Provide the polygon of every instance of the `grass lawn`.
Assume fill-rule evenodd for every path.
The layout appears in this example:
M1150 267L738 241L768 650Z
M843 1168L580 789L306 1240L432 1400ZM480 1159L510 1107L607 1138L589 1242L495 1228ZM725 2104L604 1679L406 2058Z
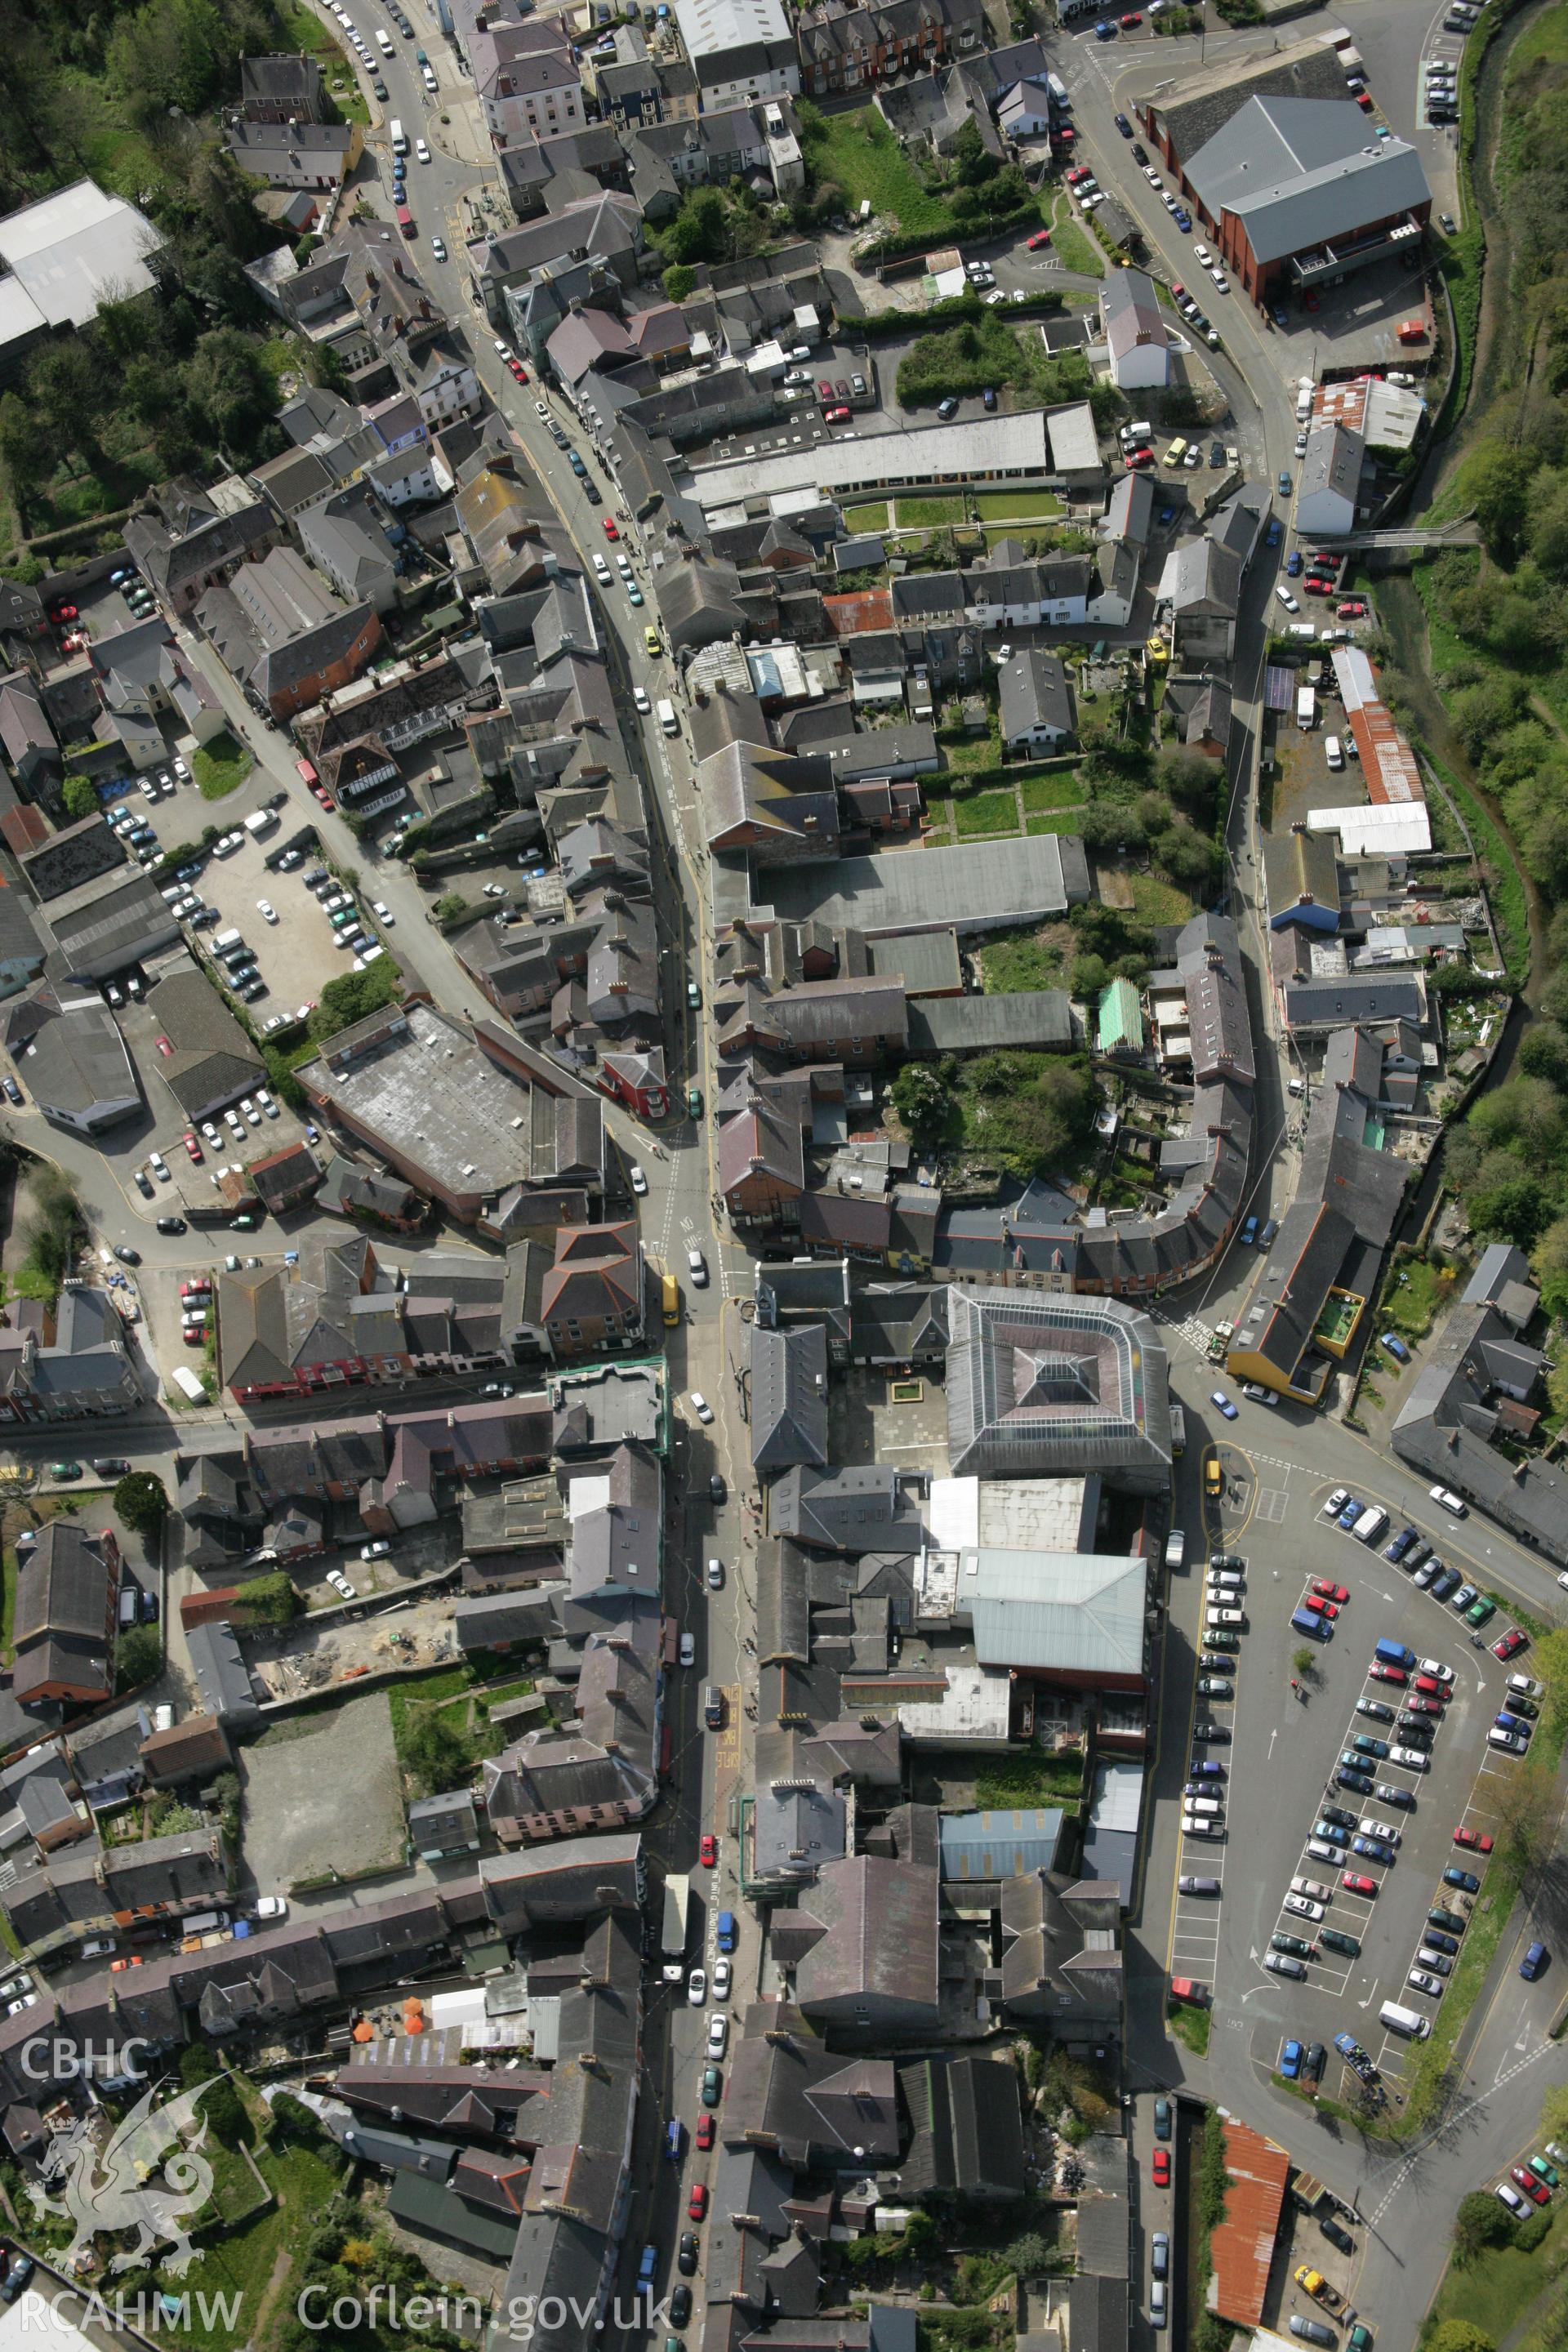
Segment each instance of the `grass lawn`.
M1167 2013L1167 2025L1173 2038L1197 2055L1206 2055L1209 2044L1211 2018L1207 2008L1194 2007L1184 2002L1170 2005Z
M948 771L959 774L968 774L1001 767L1001 751L999 739L993 730L984 735L944 740L942 747Z
M1056 1756L1031 1749L994 1759L980 1767L975 1779L975 1804L982 1808L1014 1808L1075 1804L1082 1796L1084 1764L1082 1756Z
M1438 1306L1447 1303L1454 1286L1454 1277L1426 1259L1406 1255L1391 1275L1380 1310L1379 1328L1392 1328L1409 1340L1419 1340L1431 1329Z
M1052 833L1071 834L1081 832L1086 811L1080 807L1061 809L1047 813L1028 815L1026 820L1026 832L1030 835Z
M344 121L369 124L369 107L344 53L325 27L304 5L290 5L279 11L291 47L313 54L321 62L329 89Z
M1552 2223L1542 2243L1529 2253L1512 2245L1484 2251L1463 2269L1451 2263L1431 2311L1434 2322L1454 2319L1471 2323L1497 2343L1503 2341L1560 2271L1568 2250L1568 2204L1559 2199L1552 2207Z
M1076 770L1065 769L1051 772L1022 776L1019 786L1024 809L1028 812L1066 808L1081 804L1088 795Z
M197 747L192 756L192 771L204 800L216 801L226 796L244 782L255 764L250 751L226 730L213 738L208 744Z
M531 1679L516 1677L492 1685L483 1685L470 1666L458 1665L388 1694L395 1745L401 1763L407 1767L406 1742L416 1722L433 1709L444 1727L466 1742L473 1763L498 1752L505 1743L505 1732L489 1727L489 1707L510 1698L528 1695L534 1688Z
M264 2301L269 2302L269 2314L293 2315L287 2277L305 2237L315 2226L351 2165L333 2151L327 2157L305 2148L290 2148L278 2156L265 2149L257 2155L259 2168L279 2200L270 2210L203 2247L183 2281L154 2272L157 2287L177 2296L190 2295L188 2325L179 2328L161 2315L160 2331L205 2352L227 2352L237 2340L237 2319L254 2345L268 2340L258 2329ZM229 2314L211 2306L211 2298L240 2298ZM276 2272L283 2292L268 2297Z
M896 519L900 529L918 528L930 529L963 523L966 519L964 501L961 499L933 498L901 498L896 501Z
M117 104L107 79L68 66L58 69L58 78L63 95L68 95L72 146L83 170L110 191L133 200L162 183L163 173L141 133L130 125Z
M973 501L976 516L983 522L1016 517L1043 518L1058 516L1062 510L1060 500L1055 494L1047 490L1020 490L978 493Z
M889 526L889 502L882 501L860 505L846 510L845 521L850 533L884 532Z
M952 215L946 202L928 192L884 120L869 103L859 109L824 117L803 131L802 142L809 173L817 184L831 181L843 190L846 213L852 213L868 198L876 216L890 215L900 234L910 236L940 236L952 229Z
M1131 877L1133 910L1138 921L1151 925L1185 923L1194 912L1193 899L1186 891L1158 874L1135 873Z
M1055 987L1061 982L1062 951L1031 930L988 938L980 951L982 982L984 992L1005 993Z
M1105 275L1106 264L1103 253L1079 226L1069 198L1064 191L1058 194L1052 221L1054 247L1064 269L1079 274L1100 277Z
M1016 833L1018 826L1017 796L1010 790L996 790L981 793L954 803L954 819L961 838Z

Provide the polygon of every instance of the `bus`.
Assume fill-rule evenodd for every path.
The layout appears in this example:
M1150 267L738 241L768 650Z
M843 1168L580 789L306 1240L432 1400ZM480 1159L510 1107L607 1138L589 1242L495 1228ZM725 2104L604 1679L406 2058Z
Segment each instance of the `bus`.
M1184 1417L1183 1407L1173 1399L1169 1406L1173 1459L1180 1459L1185 1449Z
M665 1982L678 1983L680 1979L688 1939L690 1888L689 1875L672 1874L665 1879L660 1948L664 1965L662 1972Z

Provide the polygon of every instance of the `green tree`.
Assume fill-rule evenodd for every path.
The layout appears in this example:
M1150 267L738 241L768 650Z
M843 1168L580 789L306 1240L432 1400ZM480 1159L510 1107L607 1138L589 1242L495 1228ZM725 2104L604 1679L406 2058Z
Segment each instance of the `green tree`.
M163 1665L162 1642L157 1628L150 1625L137 1625L120 1635L116 1654L116 1688L121 1693L138 1687L154 1678Z
M899 1072L890 1089L892 1104L911 1135L931 1142L941 1139L952 1122L954 1106L951 1090L939 1069L928 1063L907 1062Z
M988 149L976 123L972 119L959 131L950 148L950 156L960 187L975 190L996 179L1001 167L998 158Z
M426 1793L432 1794L466 1787L472 1775L472 1762L467 1744L460 1732L443 1717L436 1703L409 1706L402 1747L402 1761Z
M1468 2320L1450 2318L1439 2323L1426 2339L1424 2352L1496 2352L1495 2340Z
M211 2079L202 2099L200 2112L204 2115L216 2137L226 2147L237 2148L249 2138L249 2119L234 2083L227 2074L219 2073Z
M1550 1190L1539 1176L1517 1163L1510 1173L1484 1177L1467 1202L1476 1231L1528 1250L1552 1220L1554 1204Z
M923 2206L911 2210L904 2235L904 2252L921 2266L933 2263L942 2243L942 2233L934 2218Z
M169 1499L162 1480L151 1472L134 1471L121 1478L114 1490L112 1500L115 1512L131 1529L150 1543L161 1531L169 1512Z
M1522 1873L1534 1870L1551 1851L1560 1807L1552 1769L1521 1759L1512 1770L1498 1776L1491 1806L1499 1825L1497 1833L1499 1848Z
M731 243L729 217L723 195L718 188L710 185L690 189L683 198L679 211L659 232L658 242L668 262L675 264L717 263L729 257Z
M201 337L185 372L184 389L191 410L230 456L249 451L275 414L277 396L275 384L256 339L236 329L223 328Z
M61 785L61 798L66 814L74 821L82 821L96 814L100 805L96 789L90 778L79 771L66 773Z
M1489 550L1499 561L1507 561L1516 554L1529 517L1531 487L1539 462L1532 452L1496 440L1483 440L1476 446L1461 468L1460 493L1473 508Z
M1541 1235L1533 1253L1532 1266L1536 1281L1542 1291L1543 1302L1552 1315L1560 1316L1568 1310L1568 1216L1560 1216Z
M695 289L697 280L695 268L685 263L674 263L664 270L661 281L663 291L670 301L679 304L688 299Z
M1513 2221L1506 2208L1487 2190L1471 2191L1459 2200L1451 2238L1454 2261L1463 2268L1485 2249L1510 2242L1513 2233Z
M1313 1674L1318 1664L1316 1653L1311 1647L1303 1644L1293 1650L1291 1656L1291 1666L1298 1676Z
M54 468L56 453L38 411L13 390L0 396L0 462L15 499L25 507L26 500L47 481Z

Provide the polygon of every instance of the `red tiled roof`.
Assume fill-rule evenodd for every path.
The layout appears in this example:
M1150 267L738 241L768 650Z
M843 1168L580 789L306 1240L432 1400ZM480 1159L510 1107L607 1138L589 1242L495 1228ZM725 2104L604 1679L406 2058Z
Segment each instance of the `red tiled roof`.
M1229 2118L1224 2124L1226 2169L1230 2177L1226 2192L1226 2218L1210 2240L1214 2272L1210 2301L1218 2314L1237 2326L1256 2326L1261 2318L1290 2161L1285 2150L1246 2126Z
M826 596L822 600L824 612L831 631L837 636L889 629L893 625L890 591L883 590L859 593Z

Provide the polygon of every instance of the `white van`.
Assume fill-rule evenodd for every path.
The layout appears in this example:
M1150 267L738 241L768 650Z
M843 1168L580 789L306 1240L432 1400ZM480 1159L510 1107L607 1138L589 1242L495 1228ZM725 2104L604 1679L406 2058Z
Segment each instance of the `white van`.
M1284 583L1280 583L1276 585L1274 592L1277 599L1289 613L1300 613L1300 607L1298 600Z
M1460 1496L1439 1485L1429 1489L1429 1498L1457 1517L1462 1517L1468 1515L1468 1507Z
M1344 759L1339 737L1330 734L1324 740L1324 752L1328 767L1333 771L1342 770L1344 764Z
M395 156L405 156L408 151L408 142L400 119L393 118L390 124L392 151Z
M1184 1799L1184 1807L1185 1811L1196 1817L1213 1819L1223 1815L1224 1806L1218 1800L1206 1797L1192 1797Z
M1164 1563L1167 1570L1179 1571L1184 1568L1185 1536L1184 1528L1173 1528L1166 1539Z
M1288 625L1285 634L1293 638L1311 642L1316 640L1316 631L1310 623L1299 622Z
M384 57L391 57L394 52L394 44L388 33L383 28L377 28L374 36L377 46Z
M1245 1622L1245 1613L1236 1607L1209 1608L1205 1617L1205 1625L1208 1631L1241 1628Z
M232 928L216 936L211 943L214 953L220 956L228 950L242 944L243 935L238 928Z
M1362 1513L1351 1531L1356 1540L1369 1546L1377 1540L1388 1524L1388 1514L1382 1507L1373 1506Z
M118 1611L119 1624L122 1629L134 1624L137 1621L139 1610L139 1589L132 1583L123 1583L120 1589Z
M1429 2036L1431 2030L1430 2021L1416 2011L1391 2001L1384 2001L1380 2008L1380 2021L1387 2030L1415 2040L1424 2040Z
M262 809L252 814L244 820L244 829L253 838L258 838L274 829L279 823L278 813L270 809Z
M667 735L673 736L679 732L679 724L672 700L662 697L656 703L656 712L661 728Z
M1153 427L1149 420L1138 420L1124 425L1121 430L1120 438L1125 446L1141 446L1148 445L1153 439Z

